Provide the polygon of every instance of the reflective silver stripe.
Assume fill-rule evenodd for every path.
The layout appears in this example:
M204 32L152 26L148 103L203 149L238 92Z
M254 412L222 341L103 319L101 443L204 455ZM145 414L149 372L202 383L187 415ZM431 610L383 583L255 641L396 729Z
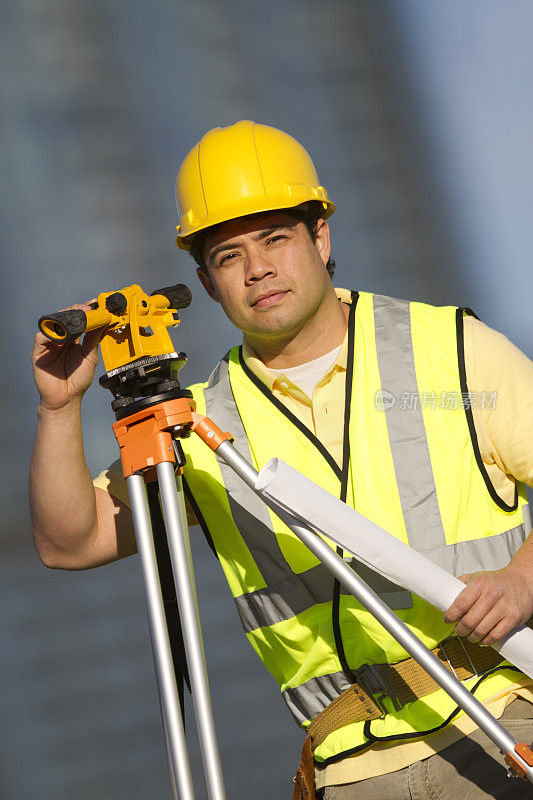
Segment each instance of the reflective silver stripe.
M529 535L532 529L532 524L531 517L530 508L528 503L523 505L523 513L524 527L526 535Z
M333 591L333 577L322 563L300 574L292 573L278 584L236 597L235 601L245 632L250 632L260 627L268 626L287 620L319 603L331 602Z
M410 303L406 301L374 294L373 299L377 356L382 389L391 393L397 401L385 411L389 439L402 510L410 546L431 557L427 550L431 551L447 546L438 504L436 490L421 407L402 409L401 398L405 392L409 397L418 395L411 330Z
M506 566L525 540L526 536L525 526L521 524L500 534L473 540L463 541L454 545L450 545L447 549L453 551L453 564L452 571L456 576L480 570L493 570L500 569ZM438 554L434 554L438 557L431 557L434 562L439 563Z
M405 392L409 397L418 395L411 330L410 302L374 294L373 300L377 354L381 388L394 395L396 403L385 411L390 445L409 545L449 572L456 575L483 569L489 570L501 568L510 560L525 538L525 526L521 525L498 535L447 545L436 494L436 489L421 408L401 408L401 397Z
M236 474L233 470L217 457L226 490L233 519L267 585L279 583L293 574L279 547L266 506L258 497ZM253 463L247 438L233 395L229 378L228 353L211 374L204 394L206 402L206 414L213 419L220 428L231 432L234 437L235 446L244 457Z
M299 726L305 721L315 717L350 685L343 672L334 673L310 679L298 687L286 689L282 695L291 713Z
M285 621L317 604L331 601L333 578L323 565L320 564L302 573L290 575L278 584L236 597L235 601L244 630L248 633L259 628ZM432 560L436 563L443 561L453 561L453 574L459 575L480 570L492 570L499 569L506 565L522 544L526 537L524 526L520 525L498 535L474 540L464 541L439 550L432 554ZM402 587L398 586L365 565L353 559L352 566L359 575L380 597L393 610L411 608L413 604L411 592ZM348 594L342 586L341 593Z
M286 621L318 604L331 602L333 594L333 577L322 563L310 569L298 574L293 573L284 580L275 585L269 586L234 598L244 630L249 633L261 627L270 626L280 622ZM390 581L354 559L351 565L369 586L394 610L403 609L412 607L412 595L408 590L397 586ZM341 594L346 595L350 593L341 585Z
M399 586L364 564L353 559L351 565L354 570L377 595L393 610L407 609L413 607L413 600L411 592L403 587Z

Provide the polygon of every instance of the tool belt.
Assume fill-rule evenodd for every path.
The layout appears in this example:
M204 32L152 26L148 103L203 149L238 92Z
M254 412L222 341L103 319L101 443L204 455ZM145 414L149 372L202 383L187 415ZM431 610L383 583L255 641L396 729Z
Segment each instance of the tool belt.
M316 716L310 724L302 752L302 760L294 780L295 786L293 800L315 800L313 752L332 732L349 724L384 717L387 712L383 702L384 697L390 698L397 711L406 704L423 697L439 689L439 685L412 657L396 664L364 665L354 672L357 680ZM461 681L481 674L495 667L505 659L491 647L484 647L454 635L441 643L431 652Z

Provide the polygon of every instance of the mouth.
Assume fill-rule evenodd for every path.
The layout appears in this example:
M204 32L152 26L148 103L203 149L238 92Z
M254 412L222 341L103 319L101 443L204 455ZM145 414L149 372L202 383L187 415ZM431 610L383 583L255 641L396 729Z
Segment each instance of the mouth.
M266 292L260 295L255 301L251 303L252 307L259 308L266 308L274 305L282 300L288 293L288 291L284 291L274 290L275 291Z

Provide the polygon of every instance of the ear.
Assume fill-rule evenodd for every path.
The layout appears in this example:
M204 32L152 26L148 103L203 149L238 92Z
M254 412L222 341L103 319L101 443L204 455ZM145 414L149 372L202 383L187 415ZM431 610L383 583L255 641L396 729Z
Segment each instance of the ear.
M323 261L324 265L326 265L330 257L331 252L330 231L327 221L322 218L317 221L316 232L315 245L317 248Z
M202 269L198 266L196 273L199 279L207 293L211 299L218 303L220 302L216 294L215 290L207 272Z

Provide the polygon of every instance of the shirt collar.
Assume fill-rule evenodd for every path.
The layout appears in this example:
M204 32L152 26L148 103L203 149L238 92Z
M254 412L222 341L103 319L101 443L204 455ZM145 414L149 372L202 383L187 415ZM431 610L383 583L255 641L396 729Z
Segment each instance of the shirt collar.
M265 384L268 389L272 391L274 384L283 379L283 374L279 376L274 375L259 358L243 336L242 351L243 358L247 367ZM331 369L336 369L346 371L347 365L347 353L348 349L347 332L346 333L339 354L334 364ZM335 288L336 295L341 302L351 305L351 291L340 288Z

